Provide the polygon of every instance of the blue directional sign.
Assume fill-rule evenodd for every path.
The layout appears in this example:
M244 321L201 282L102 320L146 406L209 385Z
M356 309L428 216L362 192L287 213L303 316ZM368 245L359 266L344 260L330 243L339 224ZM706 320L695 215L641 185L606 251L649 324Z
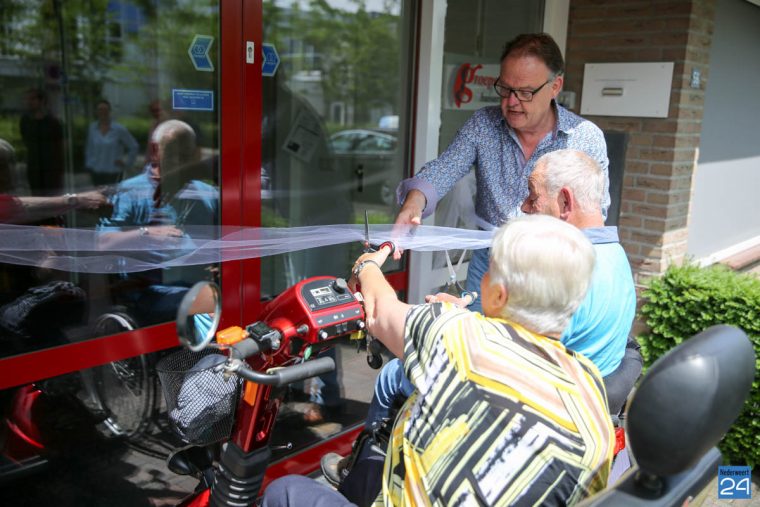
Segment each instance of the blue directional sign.
M280 62L279 56L274 45L266 43L262 43L262 75L271 77L275 75Z
M209 90L172 89L172 109L178 110L214 111L214 92Z
M188 49L188 54L196 70L207 72L214 72L214 67L209 56L209 51L214 40L213 37L205 35L196 35Z

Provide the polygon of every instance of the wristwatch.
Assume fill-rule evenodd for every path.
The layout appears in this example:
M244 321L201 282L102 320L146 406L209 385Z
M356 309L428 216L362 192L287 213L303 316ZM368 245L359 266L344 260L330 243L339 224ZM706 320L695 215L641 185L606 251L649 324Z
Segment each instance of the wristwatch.
M78 205L78 197L76 193L68 193L64 195L64 196L66 203L69 207L74 208Z
M354 267L352 271L353 276L357 278L358 279L360 273L367 264L373 264L379 268L381 270L381 266L375 261L370 259L365 259L367 260L362 261L356 265Z

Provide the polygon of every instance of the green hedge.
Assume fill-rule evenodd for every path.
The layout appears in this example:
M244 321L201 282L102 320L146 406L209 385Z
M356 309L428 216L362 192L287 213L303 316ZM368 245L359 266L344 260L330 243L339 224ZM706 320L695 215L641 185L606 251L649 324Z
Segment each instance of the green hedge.
M682 341L713 325L728 324L742 329L753 342L756 358L756 373L760 366L760 280L750 275L737 273L720 264L704 268L691 264L669 267L662 277L651 279L643 295L644 302L639 315L649 328L649 333L638 337L645 366L649 366L659 357ZM760 463L760 380L756 375L750 395L741 414L719 446L726 460L735 465L755 465Z

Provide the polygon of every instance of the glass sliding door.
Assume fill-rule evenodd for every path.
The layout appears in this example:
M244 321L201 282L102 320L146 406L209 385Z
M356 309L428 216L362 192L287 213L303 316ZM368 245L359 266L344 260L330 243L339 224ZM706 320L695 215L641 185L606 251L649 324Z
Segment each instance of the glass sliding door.
M180 298L195 281L226 276L224 286L232 291L241 285L221 265L173 266L200 239L217 236L220 222L222 65L226 83L241 80L244 61L223 57L221 35L229 49L242 39L242 0L220 2L212 0L3 0L0 10L0 228L0 473L1 505L43 505L52 498L64 505L143 504L173 488L178 499L193 487L176 488L162 458L173 444L152 438L159 429L168 428L154 367L158 351L178 344L173 324ZM241 117L225 113L226 152L240 150ZM140 442L144 454L127 466L127 441ZM240 206L240 194L226 191L226 208ZM239 177L240 163L233 160L227 172ZM153 475L155 482L139 484L144 474ZM46 466L47 475L32 474ZM144 473L130 473L142 466Z
M390 223L395 216L395 187L408 172L409 105L411 93L411 33L413 13L408 2L304 2L264 1L264 42L275 45L281 61L275 75L263 77L262 172L262 226L300 226L330 224L363 223L365 209L374 223ZM262 298L271 298L296 281L308 276L326 274L345 275L358 250L344 247L335 247L264 259L262 263Z

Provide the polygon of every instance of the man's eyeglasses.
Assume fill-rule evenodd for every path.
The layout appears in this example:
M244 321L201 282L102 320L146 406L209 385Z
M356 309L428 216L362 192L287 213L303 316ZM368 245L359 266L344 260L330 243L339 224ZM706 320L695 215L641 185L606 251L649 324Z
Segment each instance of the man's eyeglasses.
M513 92L520 102L528 102L532 101L534 95L538 92L545 86L554 80L554 77L552 77L537 88L532 90L520 89L516 89L505 86L498 83L494 83L494 88L496 92L500 97L508 99Z

